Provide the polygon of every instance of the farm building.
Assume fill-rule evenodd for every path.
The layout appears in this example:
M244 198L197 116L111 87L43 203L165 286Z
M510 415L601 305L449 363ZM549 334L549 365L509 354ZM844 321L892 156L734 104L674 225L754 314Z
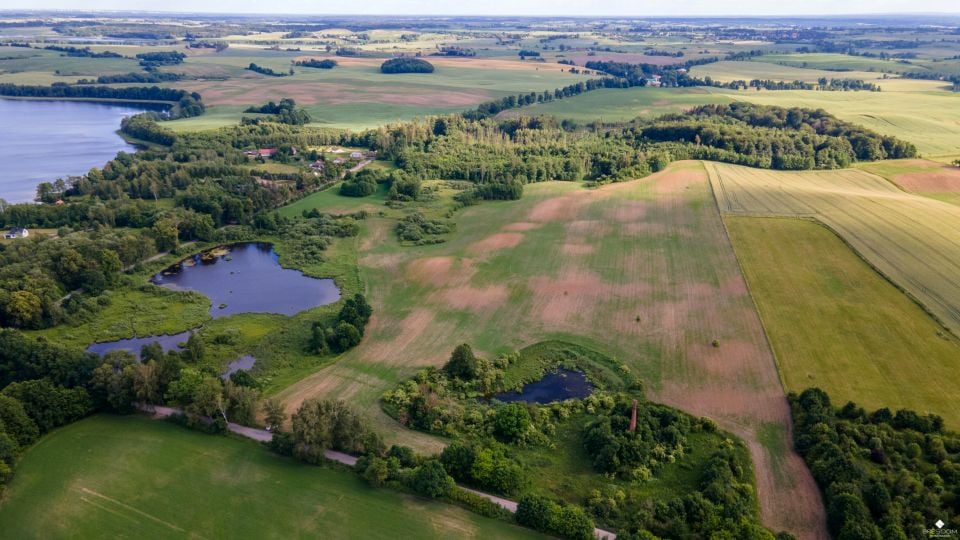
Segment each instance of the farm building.
M244 154L250 157L259 158L264 158L264 159L273 157L277 152L277 148L260 148L262 149L245 151Z
M8 232L4 234L4 239L11 239L28 237L29 233L28 229L24 228L16 228L11 228Z
M310 164L310 168L317 170L323 170L325 166L325 163L321 160L317 160Z
M358 151L355 151L350 153L350 158L359 159L365 156L363 153Z
M342 158L338 157L339 158L335 158L333 161L334 164L342 164L346 162L346 160Z

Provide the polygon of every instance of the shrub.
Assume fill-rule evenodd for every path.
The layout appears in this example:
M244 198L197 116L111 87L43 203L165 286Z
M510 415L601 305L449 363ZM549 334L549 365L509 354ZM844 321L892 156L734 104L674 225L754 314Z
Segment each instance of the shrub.
M441 463L438 460L432 459L425 462L417 468L412 478L412 487L417 493L427 497L435 498L443 496L452 490L455 486L454 480L449 476Z
M497 435L508 441L514 441L520 438L526 433L530 426L531 422L531 417L525 406L519 403L511 403L498 408L495 414L494 421L494 430Z

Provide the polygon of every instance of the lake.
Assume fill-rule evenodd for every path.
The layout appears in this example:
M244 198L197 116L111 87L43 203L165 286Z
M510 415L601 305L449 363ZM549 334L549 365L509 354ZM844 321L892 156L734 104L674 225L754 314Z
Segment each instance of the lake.
M0 163L0 197L10 202L30 202L35 197L37 183L88 173L91 168L102 166L122 150L131 152L136 149L115 133L123 117L146 111L147 107L94 102L0 99L0 145L4 150L4 158Z
M335 302L340 299L340 292L333 279L320 279L307 276L300 271L281 267L276 253L269 243L240 243L215 249L191 257L153 276L150 282L174 290L193 290L205 295L212 300L211 315L217 317L250 312L292 315L311 308Z
M593 386L583 372L563 369L548 373L539 380L524 385L520 392L513 391L496 394L494 398L503 402L522 402L543 404L570 399L578 399L588 397L593 392Z

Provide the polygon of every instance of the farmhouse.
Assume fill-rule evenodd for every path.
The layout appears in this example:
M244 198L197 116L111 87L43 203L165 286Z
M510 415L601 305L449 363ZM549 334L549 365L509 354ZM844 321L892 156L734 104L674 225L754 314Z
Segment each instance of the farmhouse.
M5 233L4 236L5 239L11 239L28 237L29 233L28 229L24 228L20 228L14 227L9 230L9 232Z
M277 148L263 148L256 150L250 150L243 152L247 156L257 158L264 158L264 159L273 157L277 152Z
M354 151L349 154L350 158L359 159L365 156L363 153L358 151Z
M333 163L338 165L342 164L346 162L346 160L340 157L337 157L332 161Z
M325 166L325 163L321 160L317 160L310 164L310 168L314 169L315 170L323 170Z

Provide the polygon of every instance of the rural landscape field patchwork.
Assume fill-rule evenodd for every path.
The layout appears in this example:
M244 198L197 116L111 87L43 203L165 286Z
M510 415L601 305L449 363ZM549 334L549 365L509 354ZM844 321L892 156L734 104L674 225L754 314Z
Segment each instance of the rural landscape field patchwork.
M0 139L11 155L0 174L0 486L0 538L472 538L885 539L958 538L960 518L960 14L747 16L726 5L729 17L608 15L275 15L0 10Z

